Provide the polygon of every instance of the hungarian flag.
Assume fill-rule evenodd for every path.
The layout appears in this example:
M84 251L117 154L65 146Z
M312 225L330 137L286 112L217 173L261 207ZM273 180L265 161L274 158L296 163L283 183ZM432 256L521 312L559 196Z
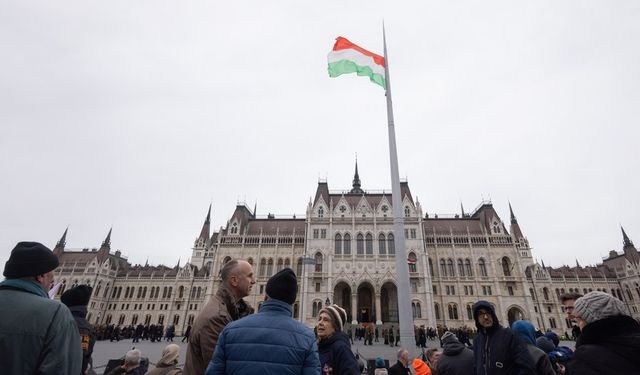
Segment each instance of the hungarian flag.
M368 76L370 80L386 89L385 74L385 64L384 57L366 50L352 43L344 37L338 37L331 51L328 56L328 72L330 77L336 77L348 73L357 73L358 76Z

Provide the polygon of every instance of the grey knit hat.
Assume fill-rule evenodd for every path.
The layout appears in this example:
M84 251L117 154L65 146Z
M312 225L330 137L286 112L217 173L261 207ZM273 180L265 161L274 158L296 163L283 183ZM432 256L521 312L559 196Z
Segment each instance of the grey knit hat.
M454 335L451 331L447 331L442 335L441 340L441 342L443 346L449 343L455 342L459 341L455 334Z
M594 291L588 293L575 301L574 306L575 315L589 323L609 317L621 315L629 315L627 309L622 301L606 293L598 291Z

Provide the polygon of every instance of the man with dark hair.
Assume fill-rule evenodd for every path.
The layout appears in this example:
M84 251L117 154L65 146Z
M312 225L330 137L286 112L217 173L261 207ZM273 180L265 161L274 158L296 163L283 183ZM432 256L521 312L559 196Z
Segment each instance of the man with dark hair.
M183 371L185 375L203 375L209 362L214 354L219 335L227 324L251 313L251 308L244 302L243 298L249 295L252 286L256 281L251 264L243 260L231 260L222 267L221 273L222 285L199 314L194 322L190 337L186 355L185 366Z
M560 296L560 300L564 308L564 310L567 314L569 320L572 326L572 334L574 341L579 337L581 332L580 327L576 324L575 317L574 308L574 304L577 299L582 297L582 295L574 292L565 293Z
M315 336L312 330L300 322L292 318L293 312L292 306L297 299L297 277L291 268L285 268L274 275L267 281L265 300L258 313L228 324L220 334L214 355L207 369L206 375L262 374L267 375L320 375L320 363Z
M68 307L76 323L80 337L80 341L83 354L81 375L86 373L88 366L92 364L92 355L94 346L96 339L95 331L92 325L86 320L87 308L92 292L92 288L87 285L79 285L64 292L59 300Z
M82 351L77 327L69 309L61 303L50 299L48 293L54 279L54 271L59 265L58 259L52 251L42 244L35 242L19 242L12 251L9 259L6 263L3 274L7 278L0 285L0 372L7 375L40 374L80 374L82 363Z
M478 301L473 307L473 315L478 331L473 343L475 375L482 375L535 375L535 369L533 361L524 345L509 328L505 328L500 325L496 314L492 305L486 301Z

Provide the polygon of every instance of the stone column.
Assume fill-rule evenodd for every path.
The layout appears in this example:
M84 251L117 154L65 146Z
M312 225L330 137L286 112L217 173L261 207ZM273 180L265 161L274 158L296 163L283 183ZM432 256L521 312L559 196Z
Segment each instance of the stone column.
M375 300L376 320L376 325L382 325L383 323L381 319L381 293L376 293L375 296Z
M352 324L358 324L357 317L357 293L352 293L352 304L351 308L352 314Z

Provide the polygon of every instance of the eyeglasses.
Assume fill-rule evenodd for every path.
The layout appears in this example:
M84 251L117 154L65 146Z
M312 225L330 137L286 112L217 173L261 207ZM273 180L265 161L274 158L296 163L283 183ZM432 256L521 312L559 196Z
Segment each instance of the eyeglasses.
M478 315L481 316L486 316L491 317L491 313L489 312L479 312Z

